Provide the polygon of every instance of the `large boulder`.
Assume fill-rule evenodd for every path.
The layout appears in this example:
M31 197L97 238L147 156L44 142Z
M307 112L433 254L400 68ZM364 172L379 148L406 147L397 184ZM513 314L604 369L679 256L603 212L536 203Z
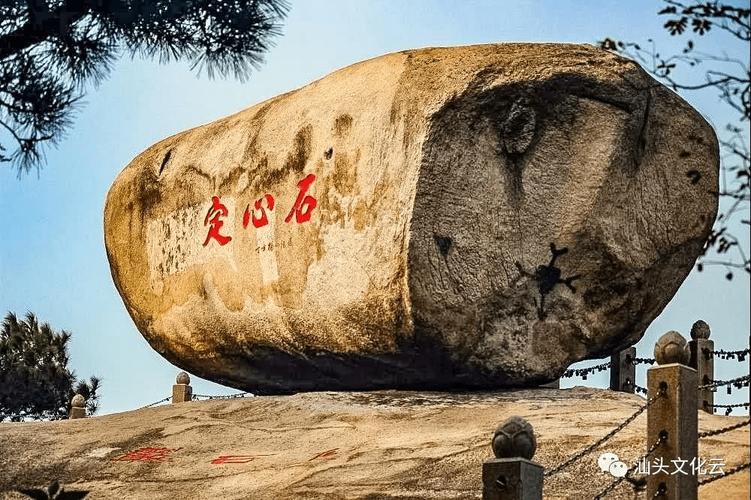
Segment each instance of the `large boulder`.
M507 44L418 50L390 54L344 68L309 85L214 122L165 139L143 152L121 172L108 194L104 217L106 247L114 281L137 327L156 350L179 367L217 382L260 393L322 389L457 388L538 384L558 377L570 363L635 343L676 292L700 253L717 211L718 147L712 127L686 102L648 76L636 63L590 46L553 44Z

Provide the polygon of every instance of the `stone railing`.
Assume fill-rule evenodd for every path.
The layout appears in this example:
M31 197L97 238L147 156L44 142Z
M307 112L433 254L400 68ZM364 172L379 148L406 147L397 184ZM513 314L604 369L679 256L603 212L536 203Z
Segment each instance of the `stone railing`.
M727 416L735 408L749 408L749 402L730 405L714 404L714 394L720 385L726 385L730 391L734 387L748 386L748 377L742 377L730 381L716 380L714 376L714 357L726 360L734 359L743 363L749 355L749 349L734 351L714 350L714 341L710 339L710 326L703 321L699 320L691 328L691 339L688 343L689 358L686 364L696 370L700 383L698 391L699 408L709 413L713 413L718 409L724 409ZM610 370L610 382L609 386L611 390L633 393L637 392L647 394L648 388L636 385L636 366L642 364L653 365L656 358L640 358L636 356L636 347L630 347L611 355L611 361L585 368L569 369L563 374L562 378L579 377L586 380L588 376L594 373ZM547 385L547 387L559 387L559 381ZM716 385L720 382L730 382L727 384Z
M596 450L646 411L647 415L645 453L631 466L619 461L613 454L602 454L597 463L613 476L613 480L593 498L605 498L626 482L637 492L646 489L646 498L696 500L701 486L749 468L749 462L737 464L723 472L699 479L702 470L698 453L699 439L722 434L751 424L749 419L721 428L698 433L698 409L713 411L712 394L719 387L743 387L749 384L749 375L730 380L712 380L712 356L718 355L709 339L709 329L697 323L692 330L692 341L688 342L677 332L672 331L663 335L655 345L655 358L647 361L654 365L647 372L647 400L639 409L600 439L575 453L558 465L547 470L543 466L532 461L536 447L536 439L531 425L521 417L512 417L497 428L492 440L492 449L496 457L483 462L483 500L542 500L544 478L555 475ZM635 349L630 348L613 356L611 363L611 388L633 392ZM650 463L669 464L682 464L682 473L672 473L665 468L650 474ZM719 354L731 357L746 357L747 351ZM603 371L599 364L595 369Z

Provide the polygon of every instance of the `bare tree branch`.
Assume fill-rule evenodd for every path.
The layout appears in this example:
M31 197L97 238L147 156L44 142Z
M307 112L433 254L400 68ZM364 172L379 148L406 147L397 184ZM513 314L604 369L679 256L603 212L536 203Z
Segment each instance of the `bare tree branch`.
M750 78L748 52L745 60L722 53L718 55L696 50L694 41L689 39L681 53L664 56L658 51L654 40L648 40L647 44L619 41L607 38L599 42L602 48L614 51L638 61L655 77L677 92L694 92L714 89L722 102L737 113L737 124L728 124L724 132L719 131L721 152L721 189L713 194L726 201L705 244L704 251L697 264L699 271L706 265L717 265L744 270L751 274L751 264L748 258L748 233L741 239L729 232L739 223L748 228L748 219L738 220L739 215L748 213L751 196L749 186L751 179L748 126L751 115ZM673 36L693 35L700 38L709 36L719 30L741 41L751 41L751 9L739 7L717 1L685 2L674 0L663 0L664 7L657 14L668 18L663 27ZM696 74L703 76L703 81L696 81ZM732 279L733 274L729 271L725 278ZM717 255L723 258L706 258L710 255ZM704 72L698 69L709 66Z

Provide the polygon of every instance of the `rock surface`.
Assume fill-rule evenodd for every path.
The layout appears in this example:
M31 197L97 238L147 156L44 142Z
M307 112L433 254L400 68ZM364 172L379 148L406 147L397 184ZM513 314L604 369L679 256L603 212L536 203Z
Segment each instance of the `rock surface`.
M214 122L170 137L149 148L122 171L108 194L104 215L105 241L114 280L137 327L154 348L173 363L199 376L257 393L344 389L401 388L431 389L533 385L557 378L574 361L603 355L636 342L673 295L693 265L716 214L718 151L714 131L688 104L649 77L637 64L588 45L508 44L417 50L390 54L347 67L309 85Z
M0 490L23 487L40 487L58 478L69 491L91 491L86 499L328 499L458 499L481 498L481 463L492 456L491 441L496 426L512 415L524 416L533 426L538 440L534 460L550 469L609 432L644 404L644 398L605 390L578 388L570 390L533 390L498 393L455 394L387 392L365 393L313 393L234 400L183 403L80 420L46 423L0 424ZM646 451L646 412L599 449L544 481L545 499L591 499L614 478L600 471L596 461L602 452L614 453L630 464ZM728 467L749 461L749 429L743 428L700 441L699 457L720 457ZM699 499L749 499L749 475L747 471L701 486ZM700 430L718 429L741 421L739 417L711 416L699 411ZM634 500L633 489L625 482L606 498ZM144 448L169 451L142 451L140 457L157 454L161 459L131 462L135 451Z

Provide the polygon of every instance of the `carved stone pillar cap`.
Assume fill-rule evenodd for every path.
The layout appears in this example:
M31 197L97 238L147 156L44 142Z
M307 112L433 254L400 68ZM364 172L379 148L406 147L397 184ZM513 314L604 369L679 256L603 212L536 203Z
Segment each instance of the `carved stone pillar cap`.
M709 326L706 322L702 320L697 320L693 325L690 332L691 338L694 340L705 339L709 339L711 331Z
M497 458L524 458L530 461L535 453L537 444L534 432L532 426L524 418L516 416L511 416L496 429L492 442L492 446L494 453Z
M176 380L176 384L181 384L188 385L190 382L190 378L189 376L186 372L182 371L177 375Z
M71 406L77 408L84 408L86 403L86 401L84 397L80 394L75 394L71 401Z
M673 363L678 363L687 365L689 360L690 354L687 348L687 341L681 334L675 331L669 331L661 336L655 344L654 355L657 364L661 365Z

